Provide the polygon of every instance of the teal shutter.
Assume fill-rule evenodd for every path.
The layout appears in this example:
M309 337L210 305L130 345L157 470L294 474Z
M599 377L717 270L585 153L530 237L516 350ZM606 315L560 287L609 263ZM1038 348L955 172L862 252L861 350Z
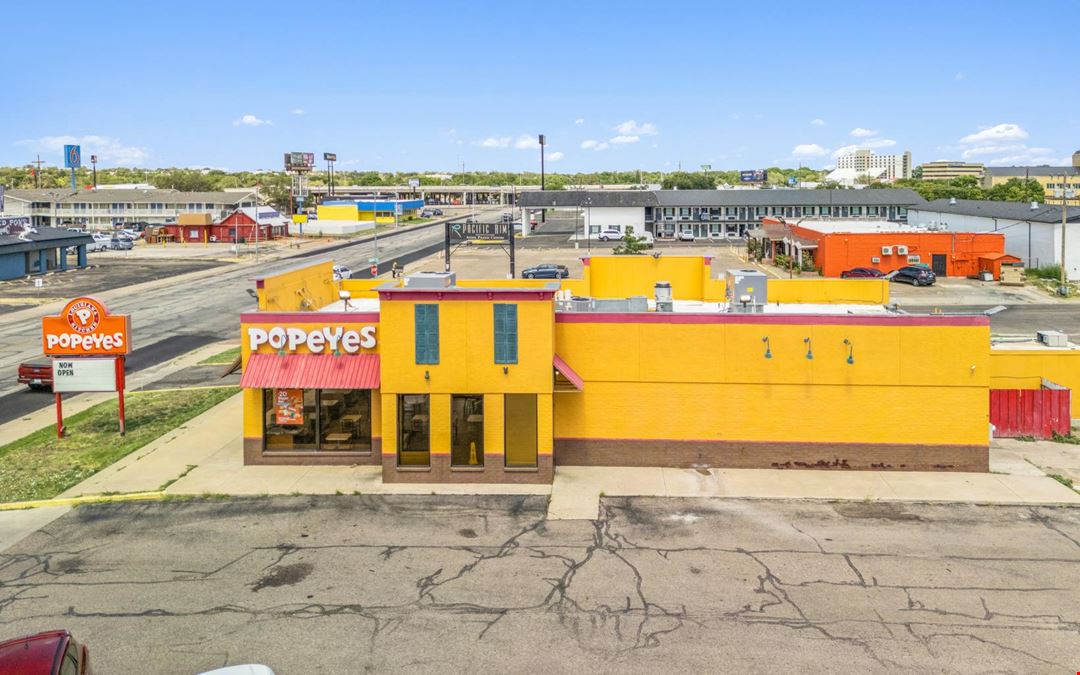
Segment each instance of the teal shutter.
M437 365L439 361L439 326L438 305L432 304L416 304L414 308L415 340L415 358L417 364L428 364Z
M493 308L494 312L494 334L495 362L499 364L518 364L518 358L517 306L512 304L494 304Z

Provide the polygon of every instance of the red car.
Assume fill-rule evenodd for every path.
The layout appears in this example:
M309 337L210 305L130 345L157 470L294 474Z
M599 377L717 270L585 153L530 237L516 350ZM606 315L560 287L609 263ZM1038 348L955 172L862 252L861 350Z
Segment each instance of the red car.
M18 383L26 385L32 389L52 390L53 381L52 366L51 360L45 357L41 357L24 362L19 365L17 379Z
M56 630L0 642L0 675L92 675L87 648L76 641L67 630Z
M884 273L882 271L875 268L870 268L858 267L850 270L842 271L840 277L843 278L880 278L884 277Z

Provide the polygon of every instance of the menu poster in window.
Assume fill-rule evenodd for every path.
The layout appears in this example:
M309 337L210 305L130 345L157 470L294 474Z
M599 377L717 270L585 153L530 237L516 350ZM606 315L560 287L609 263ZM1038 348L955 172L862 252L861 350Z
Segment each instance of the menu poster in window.
M278 426L298 426L304 424L304 394L303 389L274 389L274 399L275 421Z

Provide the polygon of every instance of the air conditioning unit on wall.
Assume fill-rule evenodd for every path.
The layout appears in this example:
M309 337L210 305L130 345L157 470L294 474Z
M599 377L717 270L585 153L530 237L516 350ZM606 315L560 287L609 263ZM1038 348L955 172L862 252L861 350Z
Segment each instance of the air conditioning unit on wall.
M908 247L903 245L896 245L896 255L908 255Z
M890 246L882 246L881 249L881 253L883 256L888 255L892 255L893 253L893 248Z
M880 257L872 257L871 259L871 263L874 264L878 264L882 261Z

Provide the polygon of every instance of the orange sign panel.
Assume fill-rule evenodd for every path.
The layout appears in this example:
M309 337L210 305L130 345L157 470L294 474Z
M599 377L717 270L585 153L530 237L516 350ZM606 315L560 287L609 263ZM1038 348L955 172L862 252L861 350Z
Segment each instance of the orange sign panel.
M49 356L100 355L125 355L131 352L130 331L130 319L128 315L111 315L102 301L91 297L80 297L68 302L59 315L43 317L42 322L43 350Z
M280 426L296 426L304 424L304 389L274 389L275 423Z

